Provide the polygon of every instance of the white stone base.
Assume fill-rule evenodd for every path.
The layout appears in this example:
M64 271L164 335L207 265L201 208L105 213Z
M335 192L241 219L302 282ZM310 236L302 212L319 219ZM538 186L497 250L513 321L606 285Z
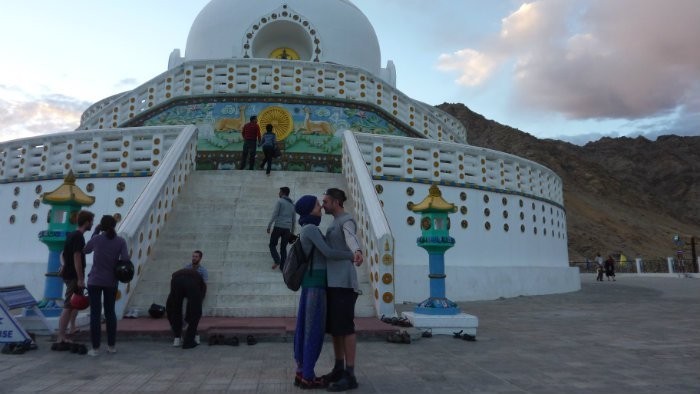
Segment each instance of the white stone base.
M414 327L421 330L425 330L430 329L433 335L453 335L453 333L463 330L464 333L476 336L478 325L478 317L464 313L453 315L434 315L420 314L413 312L402 312L403 317L407 318Z

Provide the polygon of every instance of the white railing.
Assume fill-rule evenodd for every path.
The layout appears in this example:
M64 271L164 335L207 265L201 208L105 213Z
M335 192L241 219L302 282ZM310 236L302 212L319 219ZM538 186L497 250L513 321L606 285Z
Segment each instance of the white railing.
M377 315L395 316L395 287L394 264L394 239L374 187L372 179L366 166L353 132L345 131L343 135L344 140L343 149L343 170L354 205L355 216L358 221L359 233L364 243L365 259L364 263L369 265L370 282L372 286L373 298Z
M85 175L108 176L112 174L150 174L156 169L184 126L159 126L131 128L116 130L97 130L50 134L0 143L0 182L58 178L62 178L68 170L72 170L76 176Z
M125 239L130 252L131 260L135 267L137 273L129 284L119 284L121 296L116 305L117 316L121 317L135 287L138 283L143 267L150 255L177 197L181 192L195 166L197 143L197 130L195 126L187 126L179 135L166 155L162 163L152 176L141 194L136 200L128 213L120 223L118 229L119 235Z
M209 95L287 95L356 101L379 108L394 117L421 136L440 141L467 142L467 131L462 123L445 112L412 99L384 81L363 69L327 63L262 59L223 59L219 60L187 62L162 74L133 90L109 102L102 101L87 109L81 119L80 129L97 129L121 127L140 114L176 98Z
M423 181L460 185L478 188L490 188L544 200L563 206L563 185L560 177L546 167L536 163L507 153L461 144L434 141L415 138L373 135L362 133L355 133L357 142L372 176L381 179L393 179L412 182Z

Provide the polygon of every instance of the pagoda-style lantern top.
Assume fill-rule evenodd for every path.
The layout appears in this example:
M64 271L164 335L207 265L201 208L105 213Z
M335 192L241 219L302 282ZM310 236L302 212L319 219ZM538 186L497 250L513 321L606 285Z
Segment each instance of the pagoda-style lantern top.
M412 212L421 213L420 225L422 234L417 241L419 246L424 248L430 252L443 252L453 246L455 242L453 238L449 236L450 222L448 214L456 212L458 208L453 204L448 202L442 198L442 194L437 185L432 185L429 190L429 195L422 201L412 207Z
M412 211L418 213L429 212L433 213L437 212L450 213L454 213L457 211L457 207L453 204L448 202L442 198L442 194L437 185L433 184L429 190L429 195L422 201L412 207Z
M42 198L42 202L47 204L56 205L85 206L91 206L95 201L95 197L87 195L75 184L76 178L71 169L66 176L63 184L53 191L43 194Z

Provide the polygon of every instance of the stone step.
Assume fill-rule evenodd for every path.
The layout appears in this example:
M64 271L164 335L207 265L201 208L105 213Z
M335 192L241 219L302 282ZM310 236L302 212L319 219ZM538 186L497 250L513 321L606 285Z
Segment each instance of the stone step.
M209 289L204 306L205 316L237 316L244 317L267 316L295 316L300 292L290 292L284 284L280 272L271 270L272 261L268 246L269 238L266 228L281 185L290 187L293 200L306 193L319 196L329 187L344 187L344 178L341 174L286 172L273 172L272 177L265 177L261 171L194 171L169 215L130 299L129 308L139 307L145 312L153 302L164 304L168 294L171 274L189 262L192 251L198 249L204 252L203 264L209 271ZM358 316L374 316L373 296L366 266L357 271L363 295L358 298L356 312ZM333 221L331 216L325 214L320 225L323 231Z

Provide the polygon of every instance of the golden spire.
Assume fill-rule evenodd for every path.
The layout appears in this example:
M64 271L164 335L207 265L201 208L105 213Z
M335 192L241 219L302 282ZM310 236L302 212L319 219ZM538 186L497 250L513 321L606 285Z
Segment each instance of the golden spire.
M442 194L437 185L433 184L429 190L429 195L424 200L417 204L412 207L412 212L451 212L453 213L457 211L457 207L453 204L448 202L442 198Z
M95 201L95 197L85 194L79 187L75 185L76 178L71 169L64 179L63 184L53 191L43 194L42 199L42 203L74 203L75 205L86 206L92 205Z

